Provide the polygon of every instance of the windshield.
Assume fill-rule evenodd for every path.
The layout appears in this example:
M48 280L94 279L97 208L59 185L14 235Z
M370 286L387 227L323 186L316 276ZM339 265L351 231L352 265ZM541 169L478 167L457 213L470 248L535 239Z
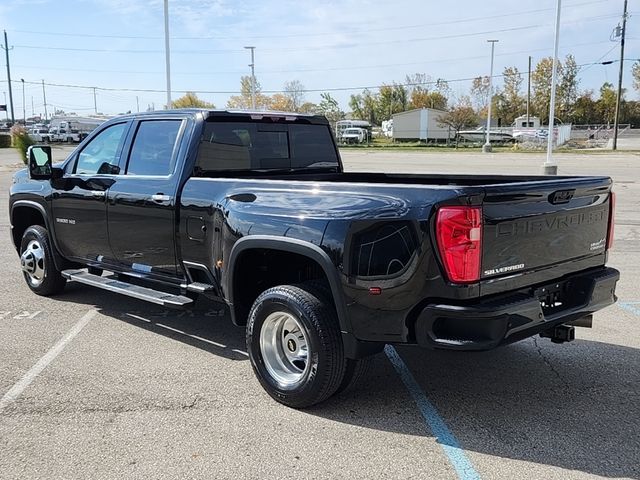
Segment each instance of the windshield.
M300 169L321 167L336 168L340 165L328 125L257 123L259 122L207 122L201 143L195 168L202 172L223 171Z

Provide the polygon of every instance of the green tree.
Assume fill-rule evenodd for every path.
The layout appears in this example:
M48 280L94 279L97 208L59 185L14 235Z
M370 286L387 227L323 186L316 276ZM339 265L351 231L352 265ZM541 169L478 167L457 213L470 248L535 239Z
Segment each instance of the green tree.
M329 93L326 92L321 94L321 101L317 107L316 113L325 116L333 127L335 128L335 124L336 122L345 118L345 114L340 108L337 100L332 97Z
M600 116L601 121L608 124L613 123L615 115L616 99L616 91L611 83L605 82L600 89L600 97L597 103L597 110Z
M553 59L550 57L539 60L531 74L531 81L532 93L531 108L534 114L539 117L543 124L548 122L549 112L549 107L551 95L551 82L553 66ZM559 74L561 70L560 63L558 63Z
M392 85L383 85L380 89L376 99L377 104L376 108L377 112L376 116L376 120L381 121L390 119L394 113L402 112L407 110L408 100L407 90L404 86L394 82Z
M442 127L447 127L451 129L455 132L456 142L456 148L458 147L459 133L462 129L478 125L478 117L472 105L471 99L467 96L462 96L455 106L439 119L438 124Z
M503 72L503 79L504 83L503 87L494 97L494 103L496 107L496 115L500 120L502 125L511 125L518 116L522 114L526 106L526 101L520 94L522 82L523 82L522 76L516 67L506 67Z
M562 75L559 82L557 90L558 115L566 121L570 114L578 97L579 77L578 79L579 68L572 54L566 56L562 69Z
M476 112L480 115L485 111L488 103L489 95L489 76L480 76L473 79L470 91L470 98L472 101L472 106L475 107ZM486 113L484 113L485 117Z
M584 125L589 124L602 123L598 109L597 101L593 97L594 92L591 90L587 90L580 94L574 103L570 117L571 122L575 124L580 124Z
M378 116L379 110L378 95L373 94L366 88L361 94L351 95L349 102L349 107L351 108L353 117L357 119L369 121L373 125L378 124Z
M231 109L248 109L252 108L252 85L251 76L242 76L240 80L241 88L240 95L232 96L229 99L226 106ZM258 80L256 78L255 93L255 104L257 109L266 109L270 107L271 99L261 93L261 86Z
M640 60L637 60L632 66L632 70L633 86L635 90L640 91Z
M195 92L187 92L186 94L173 101L172 102L171 107L175 109L186 108L215 108L214 104L203 100L198 97Z

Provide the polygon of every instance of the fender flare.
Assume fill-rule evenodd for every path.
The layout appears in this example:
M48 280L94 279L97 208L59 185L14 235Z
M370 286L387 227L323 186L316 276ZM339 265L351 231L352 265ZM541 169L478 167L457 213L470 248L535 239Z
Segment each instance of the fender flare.
M239 239L232 248L229 257L227 268L227 273L223 278L223 291L226 295L234 324L236 324L234 305L234 284L235 268L237 260L244 251L256 249L266 249L284 251L304 256L316 262L322 268L329 282L342 334L348 334L352 331L341 286L339 272L326 252L318 246L309 242L293 238L264 235L251 235Z
M13 230L13 221L14 209L17 207L25 207L37 210L42 216L44 221L45 227L49 233L49 238L51 239L53 250L53 258L56 268L60 269L64 262L62 257L59 252L56 239L54 233L51 228L50 221L45 208L42 204L32 200L17 200L11 204L10 211L10 218L11 230ZM19 254L20 245L18 244L14 245ZM12 243L14 241L13 232L11 232Z

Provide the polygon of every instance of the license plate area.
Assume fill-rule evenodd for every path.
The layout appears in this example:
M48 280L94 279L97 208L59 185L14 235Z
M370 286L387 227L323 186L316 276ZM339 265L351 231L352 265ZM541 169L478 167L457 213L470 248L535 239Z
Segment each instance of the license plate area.
M535 289L534 294L540 303L544 314L546 315L566 308L566 294L567 282L559 282Z

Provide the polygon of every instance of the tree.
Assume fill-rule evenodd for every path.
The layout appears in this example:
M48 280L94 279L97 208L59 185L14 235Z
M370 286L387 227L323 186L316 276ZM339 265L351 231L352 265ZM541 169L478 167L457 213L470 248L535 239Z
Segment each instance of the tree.
M601 119L597 107L597 102L593 97L593 90L586 90L577 98L573 105L572 112L570 118L572 123L585 125L588 124L601 123Z
M566 56L562 69L562 75L558 85L557 96L559 116L564 119L567 120L578 97L579 77L578 79L579 68L572 54Z
M520 94L521 87L523 79L519 71L516 67L506 67L503 72L503 77L504 83L503 87L494 97L497 117L500 119L502 125L511 125L514 121L523 111L526 105L526 100Z
M281 111L294 111L291 107L290 99L285 95L281 93L276 93L270 97L269 108L270 110Z
M616 91L611 83L605 82L600 89L600 98L597 103L597 108L601 120L605 123L609 124L614 122L616 102Z
M632 66L632 70L633 86L635 90L640 91L640 60L637 60Z
M551 82L553 66L553 60L550 56L540 60L535 67L531 74L532 98L531 107L536 116L538 116L543 124L548 122L549 112L549 107L551 95ZM558 66L558 73L561 73L561 65L559 61Z
M351 95L349 103L353 116L357 119L369 121L373 125L378 124L378 95L373 95L367 88L361 94Z
M392 85L384 85L381 87L377 96L376 117L377 120L381 121L390 119L394 113L402 112L406 110L408 105L407 89L403 86L394 82Z
M311 102L305 102L300 106L299 111L301 113L313 113L317 112L319 106Z
M409 102L408 107L413 109L418 108L431 108L443 110L447 110L448 98L450 94L450 89L447 82L443 79L437 79L434 84L434 88L430 90L429 85L434 83L431 81L431 77L423 73L418 73L411 75L407 75L405 81Z
M299 80L294 80L284 83L284 95L288 102L288 107L287 109L294 112L298 112L301 106L304 102L304 86Z
M478 118L474 109L470 98L466 96L463 96L454 107L449 110L446 115L443 115L438 122L441 127L448 127L454 130L456 138L456 149L458 146L458 139L460 130L469 127L476 126L478 122Z
M337 100L333 98L330 94L325 92L321 94L321 101L317 107L316 113L325 116L332 126L335 127L336 122L345 118L345 114L340 108Z
M448 100L441 92L424 90L416 90L412 93L411 100L411 104L412 108L431 108L435 109L446 110L447 106Z
M240 80L241 88L240 95L230 97L227 103L227 107L233 109L252 109L252 85L251 76L242 76ZM255 91L255 105L257 109L267 109L270 105L271 99L261 93L261 86L256 78Z
M207 102L201 99L197 96L195 92L187 92L186 94L172 102L170 107L178 109L181 108L215 108L215 104Z
M470 93L473 101L472 106L475 107L477 113L480 115L487 106L489 97L489 76L480 76L473 79L471 88Z

